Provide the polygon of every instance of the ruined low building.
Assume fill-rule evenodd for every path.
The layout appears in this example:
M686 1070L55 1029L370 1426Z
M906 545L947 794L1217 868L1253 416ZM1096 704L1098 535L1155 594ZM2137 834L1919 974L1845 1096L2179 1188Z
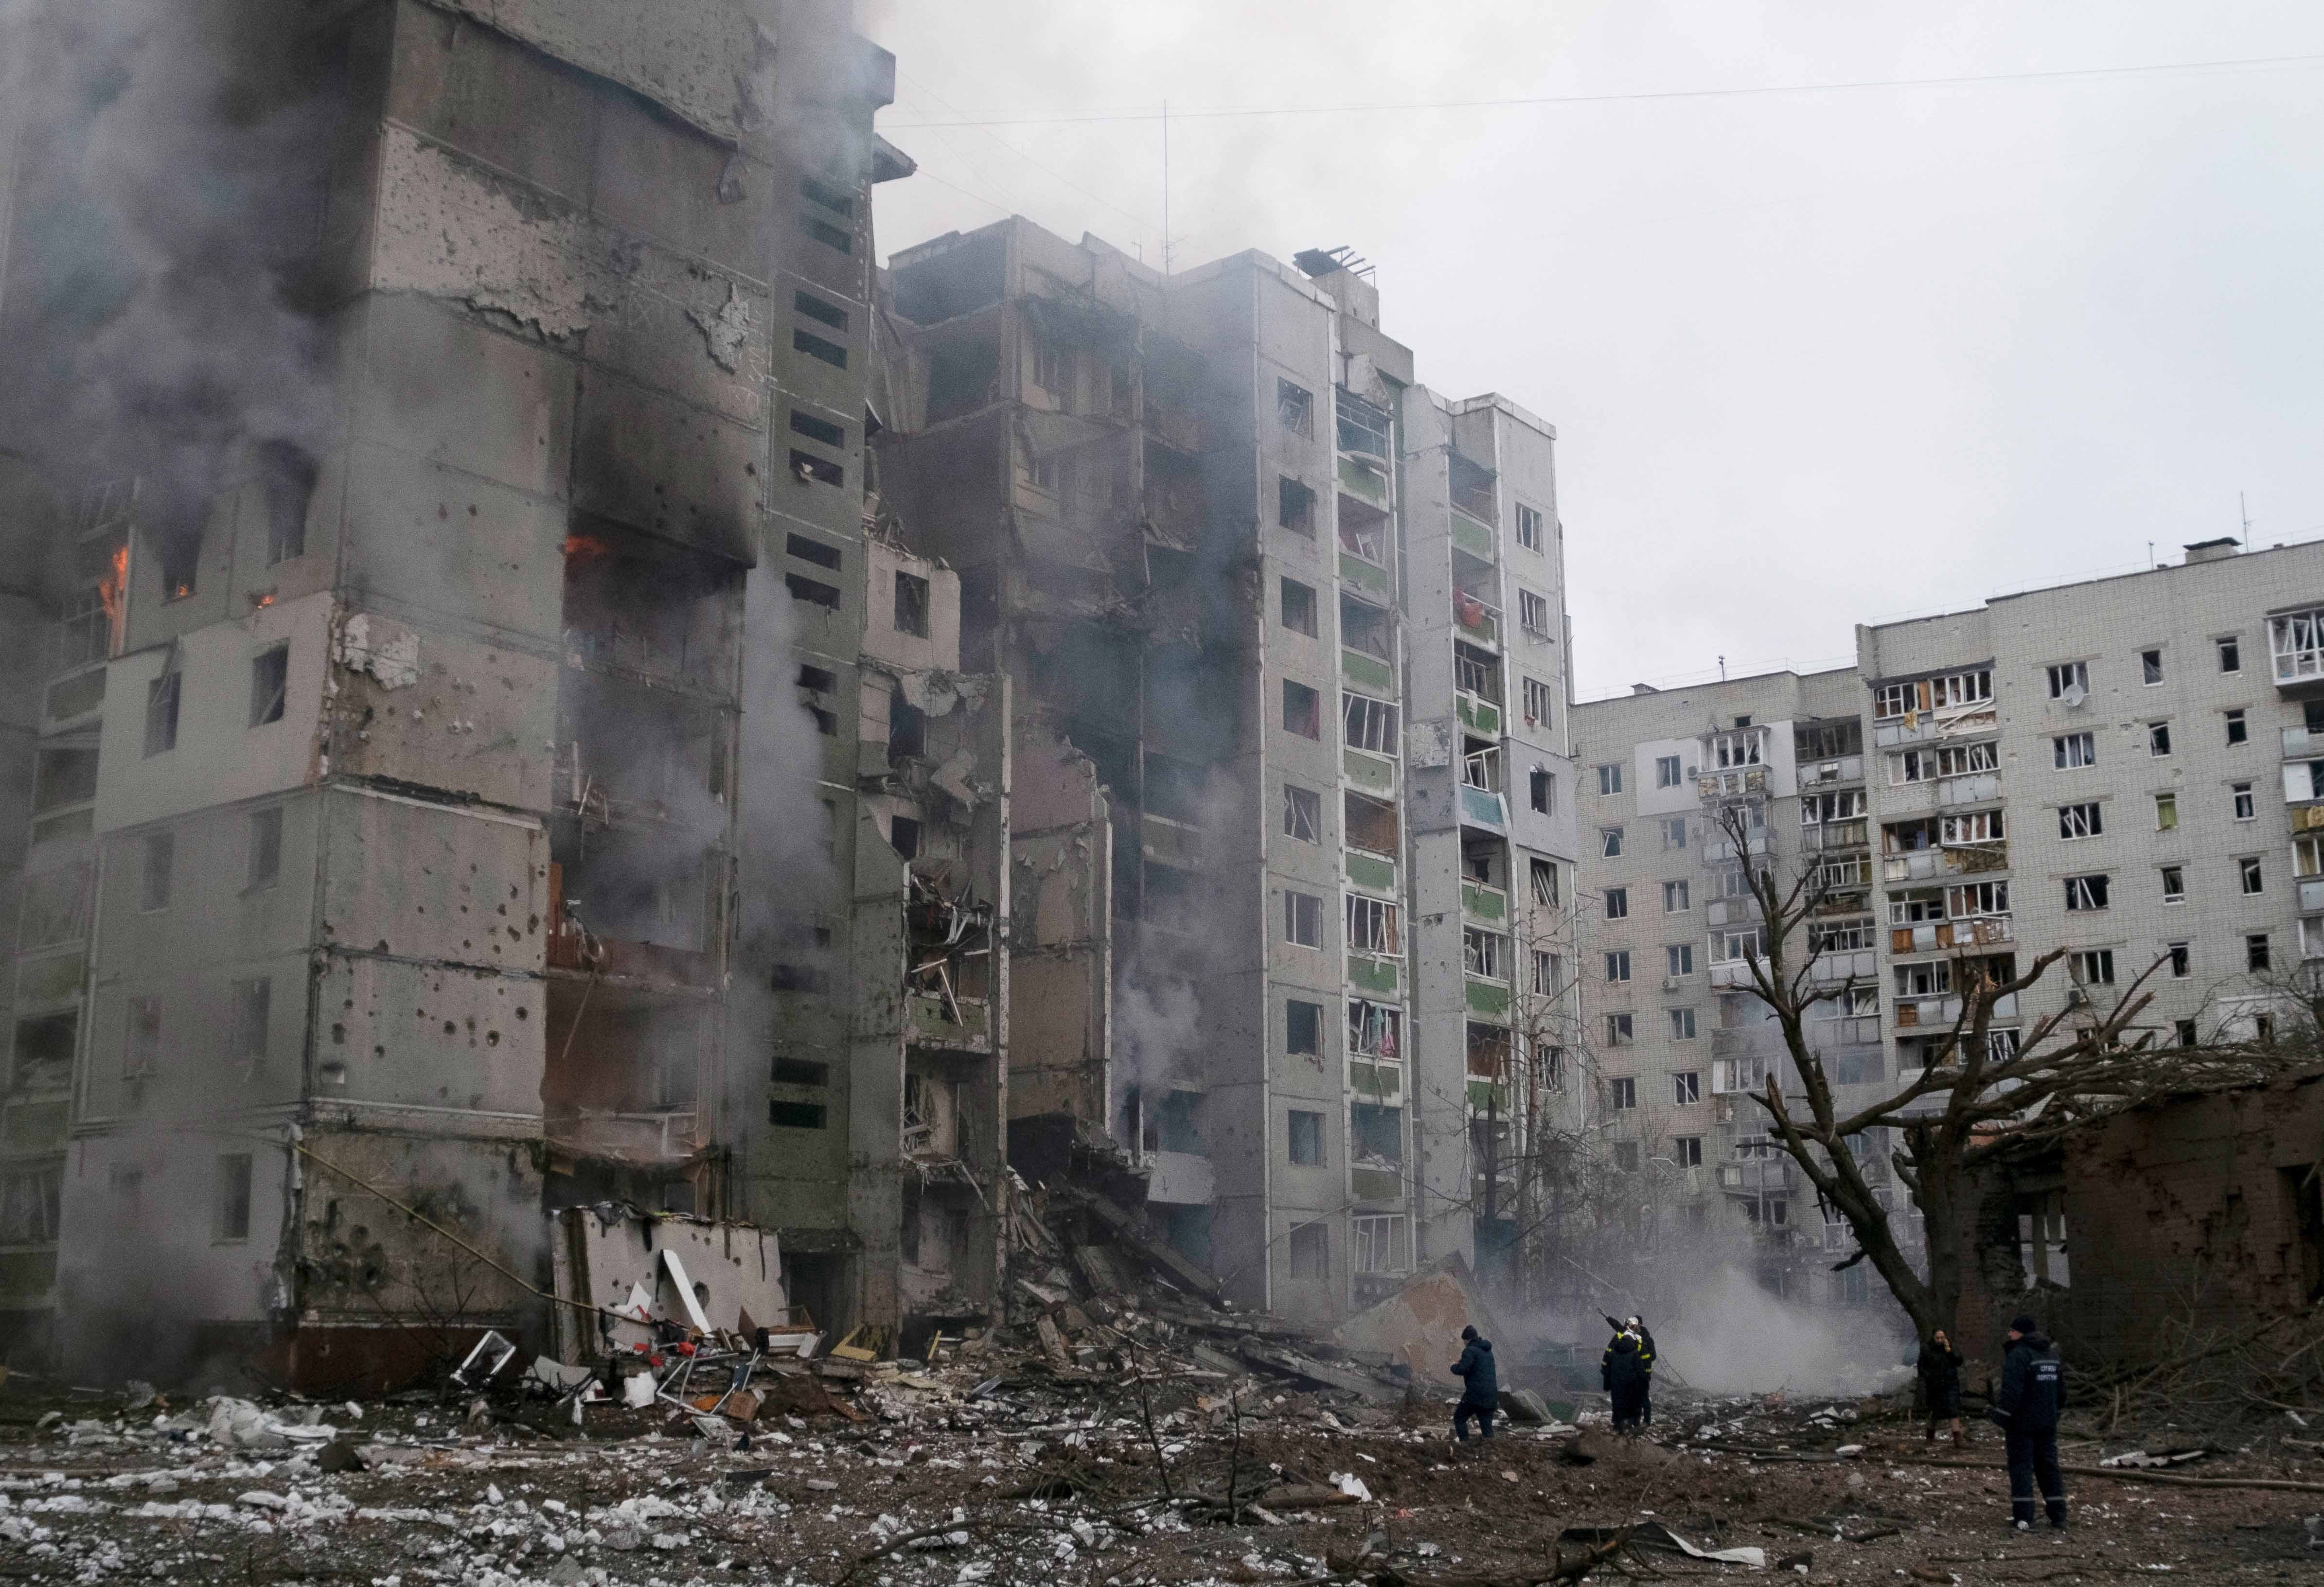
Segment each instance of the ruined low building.
M319 1383L398 1367L428 1328L539 1323L545 1207L606 1200L754 1223L778 1235L790 1300L835 1328L989 1309L999 1272L1008 777L1006 686L963 671L952 574L911 552L867 494L865 433L875 425L870 191L911 165L871 130L894 66L822 0L687 0L640 30L628 6L592 0L545 13L455 0L209 0L171 13L169 51L50 15L30 34L58 91L28 115L0 325L70 377L47 401L151 380L144 404L80 437L57 433L17 392L9 418L78 514L47 535L69 567L38 614L11 620L0 867L14 897L27 821L80 823L32 850L58 924L18 948L8 1138L50 1154L58 1280L0 1268L1 1304L54 1302L78 1358L119 1364L170 1344L270 1342L279 1370ZM107 321L57 313L63 216L98 233L136 231L213 311L202 317L133 272L118 288L198 369L271 369L288 390L181 389L119 355ZM77 150L122 146L165 124L194 167L257 146L276 163L219 183L221 215L163 213ZM251 226L258 190L314 198L239 274L200 278ZM410 1213L458 1232L495 1261L453 1255ZM69 875L83 873L94 909L73 915ZM74 967L25 980L28 951Z
M1555 1049L1572 1021L1571 988L1531 955L1557 956L1572 858L1562 734L1568 692L1551 432L1502 398L1448 404L1414 383L1412 354L1380 331L1378 291L1341 256L1239 254L1167 277L1092 237L1074 245L1015 218L895 254L885 284L898 333L894 404L878 447L884 489L922 545L960 571L964 650L1008 680L1014 698L1010 1156L1029 1178L1065 1172L1081 1154L1126 1158L1145 1172L1147 1217L1240 1300L1301 1317L1335 1317L1422 1263L1475 1249L1479 1216L1515 1227L1526 1121L1563 1107ZM1502 765L1519 765L1524 798L1504 798Z

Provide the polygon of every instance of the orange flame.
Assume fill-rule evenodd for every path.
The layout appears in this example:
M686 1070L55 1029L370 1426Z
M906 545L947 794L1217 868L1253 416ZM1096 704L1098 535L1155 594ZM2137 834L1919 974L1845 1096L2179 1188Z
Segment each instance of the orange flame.
M564 542L563 551L566 558L586 561L613 555L613 548L604 540L585 535L569 535Z
M268 607L274 604L276 597L275 593L272 591L267 591L254 597L255 606L261 608Z
M97 594L107 621L110 637L109 654L119 654L124 640L124 592L127 572L128 549L125 543L114 549L108 561L107 569L97 581Z

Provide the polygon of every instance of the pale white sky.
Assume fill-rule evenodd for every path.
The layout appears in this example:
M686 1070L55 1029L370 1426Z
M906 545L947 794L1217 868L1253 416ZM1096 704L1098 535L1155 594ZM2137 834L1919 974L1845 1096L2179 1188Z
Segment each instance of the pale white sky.
M1160 105L1169 101L1170 220L1180 266L1231 252L1351 245L1377 265L1384 329L1415 348L1420 379L1452 396L1500 390L1557 426L1578 690L1584 698L1655 682L1847 660L1854 623L1970 604L2001 590L2138 567L2189 540L2236 532L2236 492L2247 493L2255 545L2324 536L2324 8L2306 0L2192 6L2153 0L1969 0L1943 8L1885 0L1594 0L1580 3L1218 0L866 0L862 25L899 58L899 98L880 123L921 172L880 189L877 221L884 251L1018 212L1070 238L1089 231L1157 259L1162 213ZM1636 95L2300 57L2304 62L2036 80L1494 107L1480 99Z

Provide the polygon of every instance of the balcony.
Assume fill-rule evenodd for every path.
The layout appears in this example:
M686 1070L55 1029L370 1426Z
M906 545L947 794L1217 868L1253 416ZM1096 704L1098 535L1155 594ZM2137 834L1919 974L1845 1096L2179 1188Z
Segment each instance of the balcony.
M1708 967L1709 984L1714 989L1726 990L1748 989L1755 985L1748 959L1738 959L1712 964Z
M1960 1020L1963 1005L1961 996L1955 992L1916 997L1899 996L1895 1001L1895 1024L1899 1030L1934 1028L1949 1030ZM1991 1017L1996 1020L2015 1020L2017 1017L2017 1004L2015 993L1997 1000Z
M1456 714L1464 726L1480 734L1497 737L1501 731L1502 713L1500 705L1471 691L1463 690L1455 693Z
M1507 823L1502 796L1498 792L1464 784L1460 789L1460 807L1462 823L1499 831L1505 830Z
M2296 883L2298 912L2303 914L2324 913L2324 877L2311 877L2299 880Z
M1497 538L1492 529L1456 510L1452 515L1452 539L1455 548L1490 563L1496 556Z
M1388 856L1351 849L1344 853L1344 870L1348 880L1356 886L1379 893L1392 895L1396 890L1397 870L1396 862Z
M1803 791L1812 788L1831 787L1863 781L1864 778L1863 757L1858 753L1831 759L1821 760L1806 759L1799 762L1798 781Z
M1988 844L1914 851L1882 858L1882 881L1889 884L1954 875L2006 870L2009 863L2006 842L1997 841Z
M1869 982L1877 973L1876 953L1870 948L1848 950L1826 950L1816 956L1809 965L1812 982L1820 986L1842 984L1850 982Z
M1498 647L1502 634L1503 616L1499 607L1456 589L1452 601L1454 622L1462 634L1474 641Z
M1395 687L1395 675L1389 661L1367 650L1351 647L1342 647L1342 678L1360 690L1375 695L1391 694Z
M2324 682L2324 608L2274 615L2269 619L2270 643L2275 680L2280 687Z
M1875 747L1890 748L1997 731L1997 713L1992 701L1984 701L1904 720L1875 724L1874 736Z
M553 1115L545 1121L545 1131L551 1144L576 1155L602 1160L644 1165L684 1162L695 1157L707 1144L697 1112L691 1105L668 1111L610 1112L584 1107Z
M1956 948L2008 943L2015 939L2012 916L1990 916L1895 927L1891 928L1891 953L1898 955L1929 953Z
M1386 797L1393 797L1397 787L1397 763L1392 758L1349 747L1343 750L1343 770L1350 783L1360 789Z
M1401 979L1399 960L1351 953L1346 959L1345 973L1348 984L1358 991L1387 997L1398 995Z
M1868 823L1864 817L1803 826L1803 844L1808 853L1826 853L1866 848L1869 846Z
M1508 895L1503 890L1465 879L1462 884L1462 909L1463 917L1489 924L1499 924L1507 920L1508 914Z
M1797 1167L1789 1157L1771 1152L1766 1156L1727 1159L1718 1165L1718 1187L1728 1195L1757 1198L1762 1195L1787 1195L1795 1190L1799 1182Z
M1360 500L1384 510L1388 502L1388 484L1385 466L1359 457L1342 454L1337 458L1336 475L1340 488Z
M977 1051L989 1051L991 1023L990 1007L983 1000L956 997L943 990L913 990L908 995L908 1038L913 1045L951 1047Z
M1469 1012L1495 1020L1502 1020L1508 1018L1511 999L1510 990L1506 983L1466 976L1464 1001Z
M2312 731L2304 725L2286 726L2281 730L2283 758L2289 760L2324 756L2324 732Z
M1985 770L1893 785L1885 801L1884 818L1894 818L1950 807L1995 801L2002 798L1999 771Z
M1698 797L1706 802L1765 794L1767 788L1767 774L1764 766L1750 766L1722 770L1707 770L1697 775Z
M1736 844L1723 835L1703 844L1703 862L1707 865L1731 861L1738 857ZM1748 832L1743 852L1751 855L1766 854L1768 847L1765 827Z

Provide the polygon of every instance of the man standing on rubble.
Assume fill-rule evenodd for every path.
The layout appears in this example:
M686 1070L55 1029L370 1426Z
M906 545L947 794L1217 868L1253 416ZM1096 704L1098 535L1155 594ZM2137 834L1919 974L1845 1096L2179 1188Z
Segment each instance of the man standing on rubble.
M2038 1320L2023 1313L2010 1323L2002 1382L1990 1414L2004 1431L2012 1498L2012 1530L2030 1531L2034 1516L2034 1493L2037 1478L2052 1528L2062 1532L2067 1527L2065 1498L2056 1436L2063 1395L2062 1367L2052 1342L2040 1332Z
M1489 1440L1493 1436L1492 1423L1498 1402L1498 1377L1490 1340L1482 1338L1473 1325L1465 1325L1462 1332L1463 1349L1461 1357L1449 1370L1465 1381L1463 1392L1453 1414L1454 1441L1464 1444L1468 1440L1468 1425L1472 1416L1480 1423L1482 1438Z
M1649 1385L1650 1359L1639 1336L1626 1328L1614 1336L1601 1359L1601 1386L1611 1396L1613 1428L1618 1433L1635 1431L1642 1427Z

